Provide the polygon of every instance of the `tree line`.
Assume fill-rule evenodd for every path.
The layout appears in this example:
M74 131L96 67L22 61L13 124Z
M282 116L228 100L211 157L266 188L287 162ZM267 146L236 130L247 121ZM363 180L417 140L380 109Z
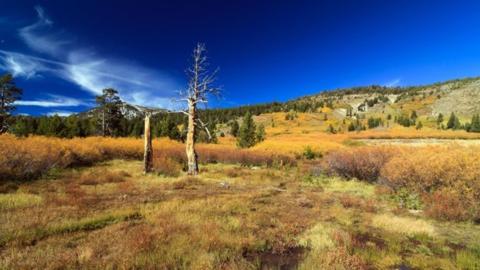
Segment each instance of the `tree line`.
M127 104L122 101L116 89L108 88L103 90L101 95L96 97L97 106L88 113L75 114L65 117L56 115L48 116L39 116L11 115L15 108L14 102L21 98L22 90L16 86L11 74L6 74L0 77L0 134L8 131L18 136L39 135L69 138L76 137L99 136L130 137L142 137L144 126L143 116L126 116L123 112ZM320 108L327 107L333 108L333 98L322 100L300 98L286 102L275 102L229 108L197 109L198 118L204 119L210 131L210 138L202 128L195 135L195 140L201 142L214 142L223 134L217 132L216 127L220 124L231 124L248 114L252 116L266 113L287 112L286 119L294 119L297 112L314 112ZM172 113L160 112L152 117L152 136L157 137L168 137L175 140L185 141L187 132L188 120L182 112ZM437 127L441 129L464 129L469 132L480 132L480 118L475 114L469 122L462 124L455 114L451 113L447 123L443 123L443 115L439 114L437 120ZM417 119L416 111L412 111L411 115L401 115L395 118L395 122L406 127L414 126L418 129L424 126ZM380 86L369 86L367 87L357 87L330 92L326 95L360 93L375 91L383 91L387 88ZM379 118L367 120L368 129L383 125L383 120ZM358 121L351 123L348 127L349 131L365 130L365 126ZM379 102L374 99L367 102L374 103ZM409 91L414 91L419 88L413 88Z

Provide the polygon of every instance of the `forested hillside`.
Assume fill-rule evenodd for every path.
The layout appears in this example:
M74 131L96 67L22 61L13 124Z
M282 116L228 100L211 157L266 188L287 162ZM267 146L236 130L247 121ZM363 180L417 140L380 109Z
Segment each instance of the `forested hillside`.
M275 102L227 108L203 109L198 112L212 131L213 137L224 136L230 133L230 126L248 113L255 116L274 113L286 113L285 120L293 120L301 113L308 113L331 120L328 127L318 126L328 132L338 132L359 131L375 128L388 128L398 125L419 129L425 126L438 129L464 129L470 132L480 132L480 102L480 78L466 78L422 86L404 87L387 87L375 85L323 91L318 94L284 102ZM133 106L123 103L115 90L113 94L119 101L115 104L104 104L97 102L98 106L88 111L66 117L56 116L30 116L18 115L8 118L9 132L18 136L41 135L72 138L99 135L103 135L102 120L103 112L107 109L107 121L110 125L108 135L124 137L130 136L137 137L141 136L143 131L143 115ZM184 140L186 117L180 112L170 112L166 110L156 109L158 113L153 116L153 136L158 137L168 136L173 139ZM209 141L201 131L197 137L202 141ZM215 138L209 140L214 142Z

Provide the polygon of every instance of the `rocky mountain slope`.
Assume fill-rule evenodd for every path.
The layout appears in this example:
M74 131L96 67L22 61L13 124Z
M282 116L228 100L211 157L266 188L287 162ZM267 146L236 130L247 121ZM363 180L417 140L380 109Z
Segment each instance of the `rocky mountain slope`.
M322 92L316 95L299 98L296 102L300 102L323 101L332 103L334 108L337 112L346 116L350 114L364 114L368 115L385 114L399 115L400 114L410 114L414 109L417 114L427 117L435 117L440 113L446 116L453 112L463 118L469 118L474 114L480 113L480 77L454 80L423 86L396 88L391 88L376 86L361 87Z

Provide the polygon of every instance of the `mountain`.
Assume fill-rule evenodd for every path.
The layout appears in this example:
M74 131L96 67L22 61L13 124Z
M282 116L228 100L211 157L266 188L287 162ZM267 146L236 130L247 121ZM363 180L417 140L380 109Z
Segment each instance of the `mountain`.
M210 119L214 119L218 123L226 123L231 120L240 118L248 111L255 115L290 111L315 114L317 113L330 114L326 117L332 120L334 125L339 125L343 120L375 118L390 119L405 116L409 116L414 112L424 124L434 127L439 114L443 114L445 118L453 111L463 122L470 121L472 115L480 113L480 77L453 80L421 86L399 87L388 87L375 85L323 91L317 94L301 97L285 102L275 102L221 109L210 109L202 112ZM144 115L135 108L140 107L141 110L151 110L157 112L167 112L163 109L135 106L125 103L122 111L129 120ZM89 117L94 115L98 109L94 108L88 111L78 114L82 117Z
M132 105L127 103L123 103L123 105L121 109L123 115L128 119L132 119L143 116L143 112L142 111L150 111L154 113L163 112L167 112L167 110L165 109L149 107L136 105ZM87 111L76 114L81 118L94 117L99 109L95 107ZM139 111L140 108L141 111Z
M333 103L334 110L339 114L347 116L347 112L351 110L353 114L375 115L384 114L398 115L403 114L409 114L415 110L417 114L427 117L434 117L440 114L447 115L453 112L461 118L469 118L474 114L480 113L480 77L452 80L423 86L403 87L397 87L393 88L378 86L359 87L329 91L324 91L318 94L304 97L295 100L294 102L300 103L305 102L328 102Z

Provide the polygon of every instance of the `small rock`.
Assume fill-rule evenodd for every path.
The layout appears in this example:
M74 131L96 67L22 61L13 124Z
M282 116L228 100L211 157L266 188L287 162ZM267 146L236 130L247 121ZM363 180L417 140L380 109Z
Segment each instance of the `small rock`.
M227 188L226 189L230 188L230 184L227 182L220 182L220 186L223 188Z
M420 214L424 211L420 210L409 209L408 212L415 215L416 215Z

